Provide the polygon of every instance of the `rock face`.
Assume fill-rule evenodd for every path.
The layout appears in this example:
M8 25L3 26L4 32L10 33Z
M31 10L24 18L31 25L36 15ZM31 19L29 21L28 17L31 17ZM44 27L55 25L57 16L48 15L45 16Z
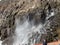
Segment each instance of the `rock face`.
M26 16L26 17L29 16L29 21L34 20L36 22L33 24L38 25L39 23L45 24L47 22L47 23L44 28L46 29L48 35L46 35L46 37L42 36L43 38L46 38L48 42L54 41L58 39L58 33L56 31L58 30L56 30L57 29L57 27L60 27L60 9L59 9L60 8L60 0L29 0L27 1L27 0L3 0L0 2L0 37L1 37L1 40L4 40L3 45L5 45L6 42L9 45L9 40L11 42L10 39L12 40L15 34L15 28L16 28L15 22L16 18L21 18L22 21L24 17L23 16ZM46 19L45 18L47 17L47 14L50 14L50 12L53 12L51 10L54 10L55 15L54 16L48 18L49 21L46 21ZM48 23L51 23L48 25ZM41 34L44 35L44 34ZM8 43L7 40L8 40ZM52 4L52 3L54 3ZM49 21L51 21L49 22ZM10 37L12 37L10 38ZM46 38L47 37L47 38ZM41 40L42 41L42 40ZM11 44L12 45L12 44Z

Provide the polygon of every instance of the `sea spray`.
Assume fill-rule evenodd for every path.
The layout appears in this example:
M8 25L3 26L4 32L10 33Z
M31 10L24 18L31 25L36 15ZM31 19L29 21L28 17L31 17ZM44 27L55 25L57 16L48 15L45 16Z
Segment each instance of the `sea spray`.
M15 36L13 45L33 45L40 42L40 41L42 34L47 34L47 32L45 28L46 24L47 26L50 25L49 22L50 24L49 19L50 18L53 16L54 16L54 12L49 13L51 14L45 14L49 16L46 16L45 23L44 24L40 22L38 25L33 24L35 23L33 17L31 22L31 20L29 21L25 16L22 21L21 19L20 21L20 18L17 18L15 22L16 23Z

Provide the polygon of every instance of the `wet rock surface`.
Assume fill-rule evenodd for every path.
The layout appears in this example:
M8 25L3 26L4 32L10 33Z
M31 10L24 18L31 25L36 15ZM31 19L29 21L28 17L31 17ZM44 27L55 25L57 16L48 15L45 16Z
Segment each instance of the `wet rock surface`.
M29 21L31 21L34 20L34 23L35 25L39 25L39 23L45 24L44 27L46 30L47 31L47 34L46 35L45 34L42 34L41 40L39 40L37 39L38 41L36 43L39 43L42 42L43 38L47 39L48 42L55 41L57 40L60 39L58 36L60 35L57 33L57 28L60 27L60 9L59 8L60 8L60 1L59 0L28 0L28 1L27 0L6 0L6 1L3 0L0 2L0 37L1 37L1 40L10 40L10 38L9 39L6 38L11 37L12 39L13 35L15 35L14 31L15 31L15 27L17 26L15 25L15 20L16 18L21 18L22 21L24 17L22 17L26 15L26 17L29 17ZM48 18L48 20L46 21L46 16L47 16L47 14L52 14L50 13L53 8L54 12L55 12L55 15L49 18ZM33 34L33 38L39 37L39 33L37 32L37 34L36 33L35 34ZM7 43L6 41L3 42L3 45L4 43ZM44 23L47 22L47 24ZM31 41L30 39L29 41ZM47 12L48 9L48 12ZM54 3L52 4L52 3ZM8 42L9 43L9 41ZM59 31L59 30L58 30ZM36 35L35 34L36 34ZM35 35L35 36L34 35Z

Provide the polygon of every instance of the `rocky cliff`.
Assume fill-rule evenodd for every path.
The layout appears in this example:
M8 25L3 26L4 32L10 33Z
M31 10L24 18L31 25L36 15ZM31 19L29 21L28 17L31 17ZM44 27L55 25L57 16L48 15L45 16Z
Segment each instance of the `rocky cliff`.
M22 17L26 15L32 15L33 16L33 15L40 15L40 16L35 16L33 17L36 20L36 22L39 22L39 19L41 21L41 18L42 18L42 20L44 20L43 18L45 17L43 13L43 16L41 15L41 12L43 12L44 11L45 13L47 13L46 11L48 10L54 9L55 15L54 18L52 17L49 20L51 21L50 26L49 28L47 28L48 26L46 26L47 29L46 30L48 31L47 33L49 34L47 35L47 39L49 43L50 41L54 41L60 38L58 38L58 33L56 31L58 31L57 28L60 27L60 0L2 0L0 1L0 37L1 37L1 40L4 40L7 39L9 37L13 36L13 35L16 35L14 33L16 25L15 25L15 20L16 18ZM53 33L52 35L51 33ZM53 29L51 30L51 29ZM55 37L57 37L55 38ZM50 40L50 39L52 39ZM39 13L39 14L38 14ZM41 17L42 16L42 17ZM43 17L43 18L42 17Z

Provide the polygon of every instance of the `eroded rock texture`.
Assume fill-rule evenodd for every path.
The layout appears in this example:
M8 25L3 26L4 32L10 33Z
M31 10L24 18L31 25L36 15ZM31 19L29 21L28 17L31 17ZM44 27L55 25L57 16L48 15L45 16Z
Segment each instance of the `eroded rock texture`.
M25 15L30 17L29 20L31 21L33 18L35 21L35 23L36 25L41 22L43 25L45 23L45 19L47 15L44 14L47 14L47 10L50 12L51 12L52 8L54 10L55 14L55 15L48 19L50 22L50 26L48 27L47 23L45 27L48 35L45 37L42 36L42 37L47 39L48 42L54 41L59 39L58 34L56 31L60 31L56 29L59 27L60 27L60 0L4 0L0 1L0 2L0 34L1 40L5 40L4 41L3 43L8 43L9 45L9 40L11 43L10 39L12 40L14 39L12 39L15 34L14 33L16 25L15 24L15 19L17 18L21 18L21 20L23 20L22 17L25 16ZM8 40L8 41L7 42L7 40ZM11 45L12 45L13 44L11 44ZM50 13L49 13L49 14L50 14Z

